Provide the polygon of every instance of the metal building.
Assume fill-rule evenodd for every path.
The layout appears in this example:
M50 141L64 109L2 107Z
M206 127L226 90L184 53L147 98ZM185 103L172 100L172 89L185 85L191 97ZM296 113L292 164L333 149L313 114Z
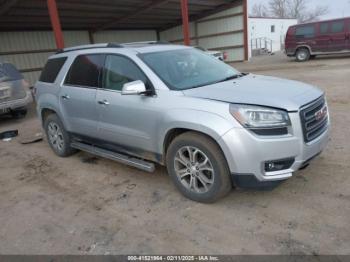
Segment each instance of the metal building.
M12 62L32 84L36 81L48 56L54 53L60 48L83 44L107 42L127 42L157 40L164 40L179 44L198 45L208 49L226 51L228 55L227 62L248 60L247 5L247 0L91 0L0 0L0 60Z

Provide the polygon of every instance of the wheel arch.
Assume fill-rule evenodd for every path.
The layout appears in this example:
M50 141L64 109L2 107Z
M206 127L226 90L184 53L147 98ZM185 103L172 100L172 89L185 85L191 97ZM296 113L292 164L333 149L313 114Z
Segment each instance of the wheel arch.
M295 50L295 54L293 55L297 55L296 54L299 49L307 49L309 52L311 56L312 54L312 50L310 46L308 45L298 45Z
M163 143L162 160L162 164L165 164L166 154L167 156L167 151L172 141L177 137L182 134L189 132L196 133L200 135L202 135L213 141L218 147L225 158L225 159L228 165L228 160L223 149L220 144L218 136L213 135L213 133L209 134L207 133L209 132L203 132L203 130L201 130L194 128L186 128L182 127L180 128L176 127L167 131L164 138Z

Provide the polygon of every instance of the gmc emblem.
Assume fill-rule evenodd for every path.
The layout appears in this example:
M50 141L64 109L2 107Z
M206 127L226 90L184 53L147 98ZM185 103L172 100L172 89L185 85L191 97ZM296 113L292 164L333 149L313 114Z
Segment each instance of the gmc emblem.
M316 112L315 113L315 118L317 121L322 119L326 116L328 111L326 106L323 107L323 108Z

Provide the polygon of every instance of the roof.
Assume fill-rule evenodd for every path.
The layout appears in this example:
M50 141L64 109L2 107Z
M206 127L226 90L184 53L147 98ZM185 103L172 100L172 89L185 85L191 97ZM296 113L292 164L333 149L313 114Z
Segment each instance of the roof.
M314 24L326 22L338 21L341 20L339 21L344 20L349 20L350 18L350 17L341 17L343 18L338 18L323 20L316 21L310 22L301 23L297 25L294 26L306 25L313 24Z
M90 30L95 31L107 29L150 29L163 30L181 24L181 5L180 0L78 0L56 0L62 28L65 30ZM27 30L52 30L46 0L0 0L0 31ZM189 0L189 12L190 20L196 20L211 14L225 10L230 7L241 2L241 0Z
M124 43L120 44L114 43L104 43L85 45L76 46L67 48L60 50L54 55L51 57L60 57L67 53L74 52L86 51L88 53L104 50L109 51L115 49L122 49L126 51L132 51L138 53L147 53L163 51L182 49L191 48L186 46L154 41L148 42L142 42Z

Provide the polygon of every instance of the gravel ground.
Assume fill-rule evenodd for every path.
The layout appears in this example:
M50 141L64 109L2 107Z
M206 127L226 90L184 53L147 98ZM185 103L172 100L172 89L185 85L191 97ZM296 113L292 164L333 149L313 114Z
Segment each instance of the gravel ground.
M192 202L181 196L172 184L164 168L158 166L155 173L151 174L81 152L69 158L57 158L45 141L28 145L21 145L18 140L41 131L33 109L24 120L0 119L0 132L13 128L19 129L20 136L9 142L0 141L0 254L189 254L350 254L350 144L349 140L350 106L350 57L340 58L323 58L304 63L297 63L279 54L256 59L249 63L234 64L239 70L294 79L316 85L326 91L332 119L332 138L326 150L307 169L297 173L291 179L272 191L264 192L257 191L235 190L227 197L214 204L208 205Z

